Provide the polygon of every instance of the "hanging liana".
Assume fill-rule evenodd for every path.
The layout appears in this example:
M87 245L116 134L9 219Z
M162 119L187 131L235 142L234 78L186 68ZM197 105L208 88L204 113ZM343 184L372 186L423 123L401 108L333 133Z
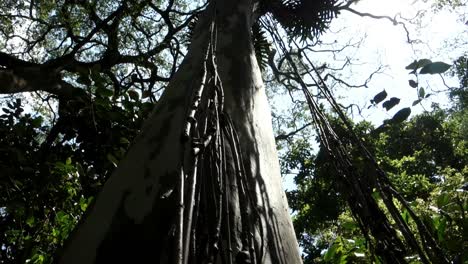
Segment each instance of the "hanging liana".
M248 187L241 149L236 129L228 114L224 110L224 95L222 83L217 71L216 60L216 22L214 18L210 25L210 34L207 44L200 76L199 84L192 89L190 96L190 104L186 112L186 117L181 138L184 146L180 157L181 163L177 187L178 199L178 209L175 232L175 250L174 254L177 264L197 263L262 263L263 253L263 236L261 223ZM240 212L239 222L233 222L233 213L231 209L234 203L238 203L238 208L242 208ZM261 243L255 242L254 233L260 233ZM241 233L236 232L235 226L240 227ZM259 225L258 230L254 230L254 225Z
M386 174L380 167L373 156L353 130L352 126L334 98L330 90L317 69L307 56L294 40L290 41L296 45L301 56L307 60L308 66L300 59L301 66L312 68L316 76L308 72L309 76L314 82L319 91L325 98L344 124L353 144L359 151L360 157L367 163L366 175L358 171L352 162L351 152L344 145L331 126L325 114L309 91L299 72L296 64L287 51L286 46L271 19L268 17L262 20L262 25L269 31L293 70L294 77L304 94L318 134L321 144L325 149L334 168L341 177L337 178L337 185L347 200L353 216L356 220L368 243L370 251L382 258L385 263L407 263L405 256L409 252L405 245L398 235L390 220L379 206L373 195L374 187L378 191L387 209L410 249L418 254L422 263L450 263L424 224L414 212L404 198L395 190ZM416 224L418 231L420 243L413 234L408 225L403 219L399 209L395 206L394 199L400 202L410 215ZM374 236L375 246L369 237Z

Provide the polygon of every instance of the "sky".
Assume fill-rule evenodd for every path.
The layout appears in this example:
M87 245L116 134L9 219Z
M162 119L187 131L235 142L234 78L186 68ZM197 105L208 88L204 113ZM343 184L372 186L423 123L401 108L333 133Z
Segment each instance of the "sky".
M461 22L459 17L447 10L443 10L435 14L430 10L430 5L420 0L364 0L353 6L355 10L362 12L393 17L398 14L405 18L413 18L418 11L427 11L419 23L415 18L406 22L411 38L422 42L411 45L407 43L406 33L402 26L395 26L390 21L358 16L349 12L344 12L332 22L329 32L323 35L321 39L326 42L336 40L338 45L344 40L352 38L358 39L365 36L364 40L359 49L351 49L339 56L350 56L357 65L353 65L353 69L342 77L352 83L360 84L380 65L384 66L383 73L375 75L367 88L342 89L338 94L343 104L360 102L359 105L368 104L373 96L384 89L388 92L388 98L393 96L401 98L400 104L387 113L380 107L371 109L364 112L363 116L354 116L358 120L364 118L376 124L381 124L383 119L391 118L395 112L404 107L409 107L417 98L417 90L408 86L408 80L412 79L405 67L416 59L426 58L435 61L442 61L452 65L453 60L468 51L466 44L468 37L468 26ZM426 91L426 94L446 89L439 75L420 75L419 82ZM412 108L414 114L430 108L432 101L440 102L443 106L449 102L443 92L431 97L420 105ZM458 86L457 78L450 78L446 76L445 81L450 86ZM468 14L468 9L463 11ZM465 46L461 44L464 40Z
M444 85L439 75L419 75L419 82L426 92L434 95L422 101L421 105L412 107L413 101L418 99L417 90L409 86L408 80L414 78L405 67L416 59L426 58L435 61L442 61L450 64L464 52L468 52L468 25L463 24L467 17L462 19L457 15L446 10L439 11L435 15L430 9L430 5L420 0L363 0L356 5L352 6L357 11L377 15L394 17L398 14L405 18L413 18L418 11L427 11L420 21L413 19L405 23L410 33L410 38L420 40L420 43L408 44L405 29L401 26L396 26L388 20L380 20L356 15L345 11L332 21L329 31L321 36L321 40L325 43L334 43L335 48L341 48L347 41L355 42L364 39L359 48L348 48L334 57L329 53L317 53L311 54L312 60L341 66L345 58L349 57L353 63L352 67L346 67L340 78L351 84L362 84L372 72L382 65L382 73L374 75L367 88L343 88L335 89L335 94L338 98L338 102L344 105L355 103L365 108L360 116L356 111L353 117L355 121L367 120L377 126L382 124L383 120L391 118L397 111L405 107L411 107L413 115L431 109L432 102L436 102L443 106L448 106L449 102L445 92L435 92L447 89ZM397 97L401 99L400 103L388 112L380 106L367 109L372 98L384 89L388 92L388 98ZM284 187L289 190L294 189L294 175L285 175L283 179ZM449 76L443 76L448 86L458 86L458 80ZM461 12L468 13L468 9Z

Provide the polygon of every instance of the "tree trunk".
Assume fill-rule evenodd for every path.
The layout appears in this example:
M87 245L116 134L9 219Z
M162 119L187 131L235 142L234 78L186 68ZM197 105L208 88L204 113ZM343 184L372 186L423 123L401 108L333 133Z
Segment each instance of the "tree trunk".
M180 247L190 243L192 249L182 257L184 263L210 263L209 258L192 258L194 252L202 252L192 240L192 233L181 234L185 241L178 241L178 233L184 233L184 228L177 227L181 221L185 222L192 206L188 206L194 196L192 187L186 184L179 194L181 169L185 163L183 154L187 144L181 140L187 120L187 114L193 99L190 95L202 78L207 42L210 37L208 29L211 22L216 18L216 64L224 92L224 111L230 118L239 140L240 155L245 173L247 193L252 206L246 209L240 194L241 182L234 175L236 157L227 154L227 174L223 176L227 186L224 195L226 202L220 222L224 231L220 232L219 246L206 252L216 255L210 260L216 263L302 263L295 237L284 192L281 186L280 171L272 129L270 112L251 40L251 29L256 1L250 0L212 1L200 21L188 53L177 73L164 93L131 149L108 181L92 206L65 245L57 261L64 264L113 263L177 263L180 259ZM218 220L212 219L212 213L198 217L198 228L205 225L207 229ZM250 231L253 242L248 249L242 230L246 221L253 227ZM216 194L201 193L207 201ZM224 147L226 151L232 150L236 147L231 144ZM205 206L205 212L209 212L210 206L201 204L197 208ZM203 243L203 237L197 233L197 241ZM179 203L179 195L183 195L185 203ZM189 174L182 179L190 179Z

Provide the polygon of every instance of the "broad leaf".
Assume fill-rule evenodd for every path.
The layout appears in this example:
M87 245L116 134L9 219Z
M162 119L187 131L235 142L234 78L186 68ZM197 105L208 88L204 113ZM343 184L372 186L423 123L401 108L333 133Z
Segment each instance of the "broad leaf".
M417 99L419 100L415 100L412 104L412 106L414 106L418 104L423 100L421 99Z
M420 74L439 74L443 73L449 69L452 66L443 62L435 62L426 65L420 70Z
M418 84L417 82L413 80L409 80L409 85L413 88L417 88Z
M422 67L426 66L428 64L432 63L432 61L428 59L419 59L421 60L416 60L412 63L405 67L405 69L410 70L415 70Z
M383 103L382 106L388 111L398 104L399 104L400 100L399 98L393 97Z
M420 98L424 98L425 94L425 92L424 88L421 87L418 92L419 99Z
M400 110L394 115L390 121L392 123L400 123L404 121L410 116L411 112L411 108L407 107Z
M374 97L371 101L371 103L376 104L377 104L383 101L387 96L387 93L384 89L383 91L374 96Z

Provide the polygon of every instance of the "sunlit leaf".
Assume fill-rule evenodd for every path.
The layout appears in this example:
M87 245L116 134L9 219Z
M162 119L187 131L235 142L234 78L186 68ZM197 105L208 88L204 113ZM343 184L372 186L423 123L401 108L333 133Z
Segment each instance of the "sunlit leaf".
M33 227L35 222L35 218L32 216L31 216L26 220L26 224L30 227Z
M323 258L324 258L324 261L332 261L336 253L337 253L338 245L337 243L333 243L330 247L326 252Z
M408 224L409 219L409 215L408 210L404 209L402 213L401 214L402 218L405 222L406 223Z

